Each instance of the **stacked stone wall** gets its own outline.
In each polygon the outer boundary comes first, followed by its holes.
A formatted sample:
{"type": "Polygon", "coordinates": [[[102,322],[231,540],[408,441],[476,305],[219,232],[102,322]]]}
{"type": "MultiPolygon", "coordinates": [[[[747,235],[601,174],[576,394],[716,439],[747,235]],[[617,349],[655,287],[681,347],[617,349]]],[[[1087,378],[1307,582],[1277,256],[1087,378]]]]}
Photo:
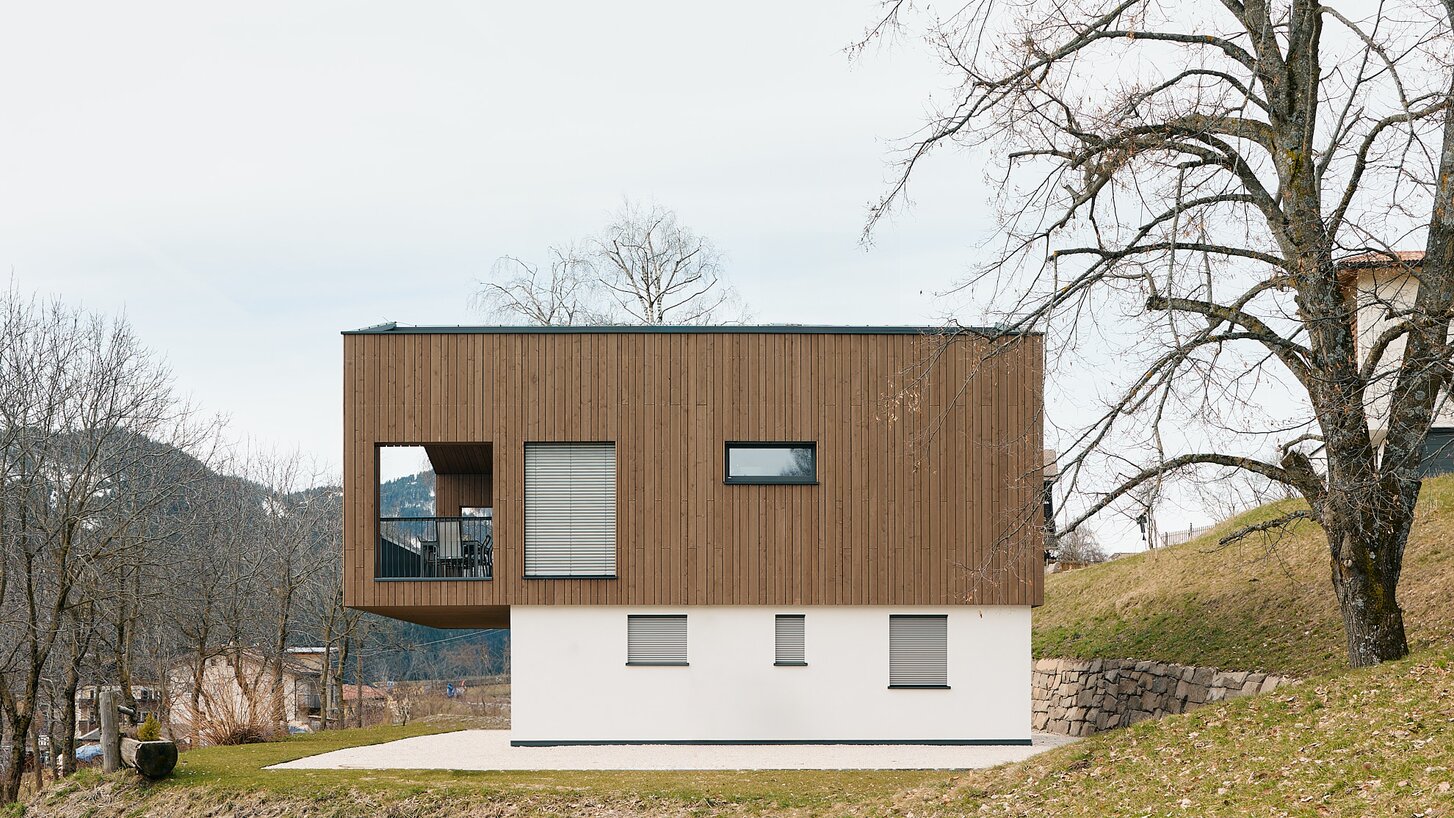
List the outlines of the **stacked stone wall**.
{"type": "Polygon", "coordinates": [[[1032,687],[1032,726],[1037,731],[1083,736],[1109,729],[1127,726],[1145,719],[1186,712],[1207,703],[1270,691],[1295,679],[1258,672],[1224,671],[1213,668],[1128,659],[1052,659],[1041,659],[1034,663],[1032,687]]]}

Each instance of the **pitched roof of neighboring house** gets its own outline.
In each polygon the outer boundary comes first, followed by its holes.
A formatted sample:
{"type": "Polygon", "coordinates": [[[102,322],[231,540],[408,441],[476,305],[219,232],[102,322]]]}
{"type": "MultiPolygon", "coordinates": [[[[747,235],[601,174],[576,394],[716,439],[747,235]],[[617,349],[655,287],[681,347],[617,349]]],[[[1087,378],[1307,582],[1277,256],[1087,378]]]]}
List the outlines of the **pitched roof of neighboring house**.
{"type": "MultiPolygon", "coordinates": [[[[388,698],[387,693],[381,688],[366,684],[362,686],[363,699],[381,701],[388,698]]],[[[341,684],[343,702],[359,700],[359,686],[354,684],[341,684]]]]}
{"type": "Polygon", "coordinates": [[[1360,269],[1390,266],[1395,263],[1406,264],[1414,264],[1421,263],[1425,254],[1423,250],[1402,250],[1397,252],[1379,251],[1367,252],[1347,257],[1338,262],[1338,266],[1347,269],[1360,269]]]}
{"type": "MultiPolygon", "coordinates": [[[[295,675],[310,676],[320,674],[321,666],[309,660],[310,656],[298,656],[290,648],[282,664],[284,672],[295,675]]],[[[240,648],[228,647],[211,654],[206,658],[209,662],[231,656],[238,656],[254,662],[265,663],[269,660],[261,651],[255,648],[240,648]]],[[[179,667],[190,666],[196,661],[196,654],[187,654],[176,659],[170,667],[174,669],[179,667]]]]}

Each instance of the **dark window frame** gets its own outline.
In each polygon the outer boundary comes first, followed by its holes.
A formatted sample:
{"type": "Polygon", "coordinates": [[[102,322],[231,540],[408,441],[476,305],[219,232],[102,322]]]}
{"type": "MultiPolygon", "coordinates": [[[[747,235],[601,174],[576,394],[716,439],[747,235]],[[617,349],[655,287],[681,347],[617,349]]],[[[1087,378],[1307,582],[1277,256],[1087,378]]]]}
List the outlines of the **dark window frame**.
{"type": "Polygon", "coordinates": [[[819,485],[817,441],[726,441],[724,445],[723,474],[723,483],[731,485],[819,485]],[[731,472],[731,453],[734,448],[759,449],[776,449],[807,448],[812,452],[813,472],[811,478],[791,476],[733,476],[731,472]]]}

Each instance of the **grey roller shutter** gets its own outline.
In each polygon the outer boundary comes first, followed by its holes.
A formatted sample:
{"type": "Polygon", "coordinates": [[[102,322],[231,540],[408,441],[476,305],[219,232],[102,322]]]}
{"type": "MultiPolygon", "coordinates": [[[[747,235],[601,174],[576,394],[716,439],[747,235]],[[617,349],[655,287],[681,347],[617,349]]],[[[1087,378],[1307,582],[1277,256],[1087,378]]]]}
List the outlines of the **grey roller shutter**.
{"type": "Polygon", "coordinates": [[[616,474],[615,447],[613,443],[534,443],[525,445],[525,576],[613,576],[616,570],[616,474]]]}
{"type": "Polygon", "coordinates": [[[791,615],[776,615],[775,620],[775,665],[805,665],[805,616],[800,614],[791,615]]]}
{"type": "Polygon", "coordinates": [[[947,615],[891,615],[889,633],[890,687],[947,687],[947,615]]]}
{"type": "Polygon", "coordinates": [[[687,615],[629,615],[628,620],[628,640],[627,663],[645,665],[687,665],[687,615]]]}

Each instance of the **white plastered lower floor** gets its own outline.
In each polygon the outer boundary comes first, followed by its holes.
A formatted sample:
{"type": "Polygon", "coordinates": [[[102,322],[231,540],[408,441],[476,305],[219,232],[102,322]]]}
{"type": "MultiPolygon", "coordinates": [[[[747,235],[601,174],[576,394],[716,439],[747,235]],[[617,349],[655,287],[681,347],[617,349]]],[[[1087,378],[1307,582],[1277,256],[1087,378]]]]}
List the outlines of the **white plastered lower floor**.
{"type": "Polygon", "coordinates": [[[1030,737],[1030,608],[1026,606],[699,606],[638,608],[623,606],[513,606],[511,612],[512,739],[518,742],[746,742],[1025,743],[1030,737]],[[889,622],[895,613],[947,616],[947,686],[937,689],[893,689],[889,683],[889,622]],[[628,618],[634,614],[686,614],[688,664],[669,667],[627,666],[628,618]],[[775,666],[774,623],[776,614],[803,614],[805,666],[775,666]]]}

